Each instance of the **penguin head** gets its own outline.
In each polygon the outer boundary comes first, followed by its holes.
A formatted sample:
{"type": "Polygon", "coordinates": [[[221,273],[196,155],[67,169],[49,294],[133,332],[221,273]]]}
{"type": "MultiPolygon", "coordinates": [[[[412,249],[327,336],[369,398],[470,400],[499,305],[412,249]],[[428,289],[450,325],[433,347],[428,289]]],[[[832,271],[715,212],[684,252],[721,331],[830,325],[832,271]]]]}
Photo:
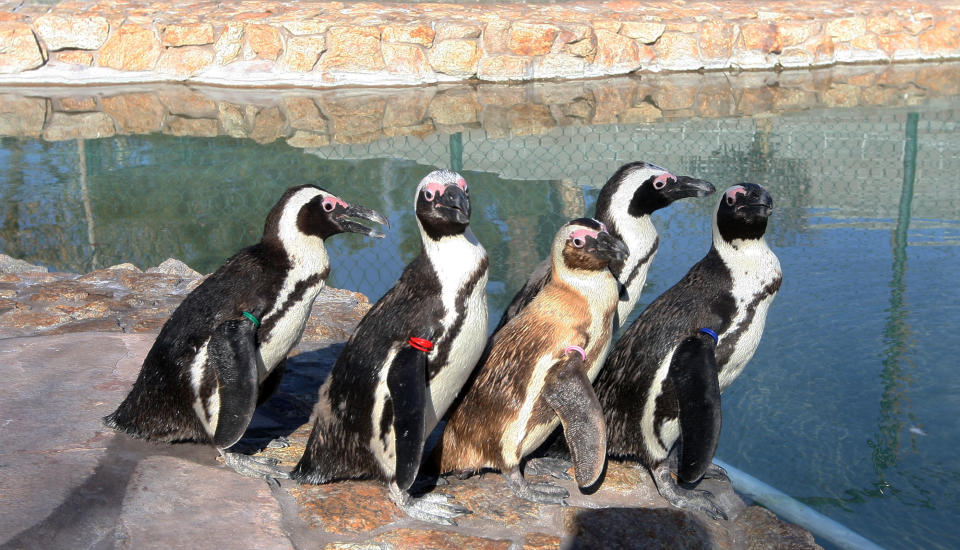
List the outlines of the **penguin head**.
{"type": "Polygon", "coordinates": [[[417,188],[415,202],[415,212],[420,225],[430,238],[435,240],[464,233],[469,223],[471,209],[467,183],[461,175],[453,171],[440,169],[429,173],[420,182],[417,188]]]}
{"type": "Polygon", "coordinates": [[[723,193],[715,215],[715,226],[720,235],[725,241],[732,242],[738,239],[757,239],[762,238],[765,232],[768,219],[773,210],[773,200],[768,191],[762,185],[751,183],[741,183],[730,187],[723,193]]]}
{"type": "Polygon", "coordinates": [[[715,187],[709,182],[687,176],[677,176],[656,165],[640,161],[626,164],[620,167],[602,188],[598,197],[595,211],[598,218],[613,222],[628,216],[636,218],[650,214],[682,198],[707,196],[715,192],[715,187]]]}
{"type": "Polygon", "coordinates": [[[557,233],[554,240],[552,257],[555,267],[561,267],[565,270],[576,270],[597,271],[606,269],[612,261],[623,261],[629,253],[627,246],[619,239],[611,235],[603,223],[591,218],[579,218],[566,223],[557,233]]]}
{"type": "Polygon", "coordinates": [[[376,211],[357,205],[352,205],[323,189],[313,185],[302,185],[288,189],[268,215],[264,231],[264,242],[276,241],[285,248],[300,247],[307,241],[316,240],[322,241],[335,234],[347,232],[359,233],[379,238],[385,236],[381,232],[358,223],[350,218],[360,218],[389,226],[388,221],[376,211]]]}

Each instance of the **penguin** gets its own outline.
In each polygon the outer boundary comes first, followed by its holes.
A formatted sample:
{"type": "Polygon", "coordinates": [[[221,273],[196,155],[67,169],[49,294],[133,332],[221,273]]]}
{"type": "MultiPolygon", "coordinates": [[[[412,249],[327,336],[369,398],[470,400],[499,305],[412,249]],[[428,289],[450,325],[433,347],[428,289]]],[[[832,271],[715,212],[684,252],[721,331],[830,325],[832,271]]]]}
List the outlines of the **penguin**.
{"type": "Polygon", "coordinates": [[[763,237],[774,205],[769,192],[759,184],[742,183],[726,189],[714,214],[712,248],[681,280],[653,301],[617,341],[594,385],[607,425],[608,457],[632,459],[650,471],[660,494],[676,507],[703,511],[715,519],[728,517],[709,492],[680,486],[671,477],[670,462],[678,460],[677,477],[685,484],[697,484],[702,477],[726,478],[724,470],[712,464],[721,429],[721,393],[735,380],[752,357],[760,341],[768,310],[783,281],[780,262],[763,237]]]}
{"type": "Polygon", "coordinates": [[[555,236],[551,251],[550,277],[535,298],[492,337],[489,350],[469,386],[448,419],[430,463],[440,473],[455,472],[462,476],[488,468],[500,470],[515,495],[534,502],[560,504],[569,495],[565,489],[548,483],[528,483],[519,467],[525,456],[541,445],[561,423],[573,458],[577,481],[581,489],[596,482],[605,464],[605,429],[602,412],[591,385],[609,349],[619,294],[619,284],[608,268],[612,262],[625,260],[628,251],[624,243],[610,234],[602,222],[582,217],[565,224],[555,236]]]}
{"type": "Polygon", "coordinates": [[[410,517],[447,525],[469,510],[450,502],[447,495],[433,493],[414,498],[410,490],[419,472],[426,438],[442,418],[479,360],[488,334],[487,284],[489,256],[469,228],[471,205],[467,183],[459,173],[439,169],[426,175],[415,190],[415,211],[423,251],[405,268],[396,284],[365,314],[321,388],[312,417],[313,424],[305,451],[290,476],[302,483],[317,484],[352,478],[375,478],[388,484],[391,500],[410,517]]]}
{"type": "MultiPolygon", "coordinates": [[[[638,161],[624,164],[610,178],[601,189],[596,202],[594,217],[607,227],[610,235],[624,242],[630,251],[626,258],[611,263],[610,270],[621,283],[621,294],[614,323],[615,331],[625,322],[640,296],[651,264],[659,245],[659,237],[651,218],[652,214],[680,199],[691,197],[702,197],[714,193],[715,189],[711,183],[688,176],[675,176],[663,168],[646,162],[638,161]]],[[[552,263],[547,259],[541,263],[514,297],[501,318],[497,330],[503,326],[534,298],[547,282],[552,263]]]]}
{"type": "Polygon", "coordinates": [[[349,218],[358,218],[388,225],[387,219],[370,209],[348,203],[314,184],[289,188],[268,214],[260,243],[240,250],[189,294],[167,320],[143,362],[133,388],[116,410],[103,419],[107,426],[135,437],[165,442],[188,440],[214,444],[228,466],[245,475],[260,477],[285,477],[287,473],[251,456],[227,451],[240,439],[251,421],[255,409],[277,389],[284,371],[286,356],[302,335],[315,297],[323,289],[330,267],[323,240],[338,233],[351,232],[380,238],[384,235],[349,218]]]}

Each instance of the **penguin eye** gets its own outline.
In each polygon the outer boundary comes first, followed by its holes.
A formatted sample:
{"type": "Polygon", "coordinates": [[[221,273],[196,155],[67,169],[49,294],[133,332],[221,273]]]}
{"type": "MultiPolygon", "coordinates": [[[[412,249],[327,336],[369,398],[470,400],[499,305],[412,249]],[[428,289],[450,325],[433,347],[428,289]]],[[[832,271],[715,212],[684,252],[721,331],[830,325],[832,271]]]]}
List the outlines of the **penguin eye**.
{"type": "Polygon", "coordinates": [[[335,204],[332,200],[328,202],[324,202],[322,207],[325,212],[332,212],[335,208],[335,204]]]}
{"type": "Polygon", "coordinates": [[[729,206],[733,206],[735,202],[735,197],[731,196],[728,195],[725,200],[727,205],[729,206]]]}
{"type": "Polygon", "coordinates": [[[581,248],[585,245],[585,241],[582,237],[576,237],[572,239],[572,244],[577,248],[581,248]]]}
{"type": "Polygon", "coordinates": [[[654,180],[653,185],[654,189],[659,190],[663,189],[666,185],[667,181],[666,179],[658,179],[654,180]]]}
{"type": "Polygon", "coordinates": [[[424,198],[428,201],[433,201],[435,197],[435,192],[429,189],[425,189],[427,190],[424,190],[424,198]]]}

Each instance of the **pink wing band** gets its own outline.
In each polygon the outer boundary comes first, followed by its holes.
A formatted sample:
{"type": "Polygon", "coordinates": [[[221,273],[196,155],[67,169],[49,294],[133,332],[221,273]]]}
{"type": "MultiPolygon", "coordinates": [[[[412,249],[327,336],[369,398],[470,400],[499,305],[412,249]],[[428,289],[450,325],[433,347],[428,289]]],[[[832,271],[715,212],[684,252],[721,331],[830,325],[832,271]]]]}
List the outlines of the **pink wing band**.
{"type": "Polygon", "coordinates": [[[567,354],[572,351],[575,351],[580,354],[581,358],[585,361],[585,352],[583,348],[579,346],[570,346],[566,348],[564,353],[567,354]]]}

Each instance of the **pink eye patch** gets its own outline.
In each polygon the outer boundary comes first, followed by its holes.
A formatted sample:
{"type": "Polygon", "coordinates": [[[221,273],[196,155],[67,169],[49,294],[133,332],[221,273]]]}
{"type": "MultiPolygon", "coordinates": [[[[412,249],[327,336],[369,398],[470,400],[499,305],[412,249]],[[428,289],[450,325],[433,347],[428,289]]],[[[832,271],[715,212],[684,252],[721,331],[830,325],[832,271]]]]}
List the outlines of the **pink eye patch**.
{"type": "Polygon", "coordinates": [[[586,237],[591,237],[597,239],[598,231],[586,229],[579,229],[571,232],[569,239],[574,239],[578,238],[583,239],[586,237]]]}
{"type": "Polygon", "coordinates": [[[434,195],[438,196],[443,194],[445,190],[445,185],[440,183],[431,181],[424,186],[425,190],[432,192],[434,195]]]}
{"type": "Polygon", "coordinates": [[[747,194],[746,189],[742,186],[734,186],[727,190],[724,196],[728,198],[734,199],[738,196],[747,194]]]}
{"type": "Polygon", "coordinates": [[[456,184],[460,189],[465,190],[466,190],[467,186],[465,179],[461,177],[460,177],[458,178],[457,179],[456,184]]]}
{"type": "Polygon", "coordinates": [[[348,209],[347,203],[337,197],[331,195],[325,197],[322,202],[325,210],[331,211],[337,206],[341,206],[348,209]]]}
{"type": "Polygon", "coordinates": [[[655,178],[654,183],[665,184],[671,179],[676,179],[676,177],[669,173],[665,173],[660,175],[655,178]]]}

